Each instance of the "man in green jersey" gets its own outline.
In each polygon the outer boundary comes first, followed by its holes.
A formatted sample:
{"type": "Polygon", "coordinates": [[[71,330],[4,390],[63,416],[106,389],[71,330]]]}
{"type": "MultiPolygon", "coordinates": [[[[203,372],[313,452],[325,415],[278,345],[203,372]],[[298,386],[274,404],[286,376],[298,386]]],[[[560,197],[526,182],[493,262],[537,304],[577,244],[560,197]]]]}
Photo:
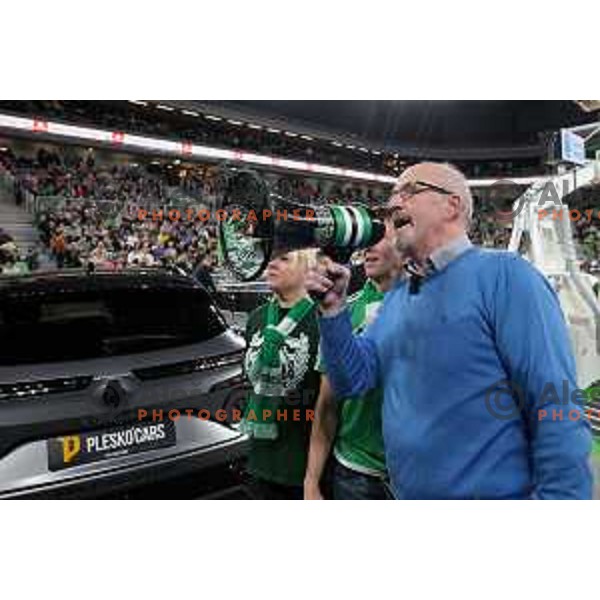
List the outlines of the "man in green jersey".
{"type": "MultiPolygon", "coordinates": [[[[311,436],[307,468],[304,481],[304,499],[322,499],[320,483],[328,457],[333,445],[332,495],[334,499],[386,499],[390,497],[385,486],[386,475],[381,420],[381,409],[382,393],[380,389],[370,390],[358,401],[336,401],[332,388],[325,374],[322,379],[311,436]]],[[[349,299],[354,333],[360,333],[373,320],[386,292],[398,277],[402,267],[400,257],[387,237],[365,252],[365,272],[368,279],[363,288],[349,299]]]]}

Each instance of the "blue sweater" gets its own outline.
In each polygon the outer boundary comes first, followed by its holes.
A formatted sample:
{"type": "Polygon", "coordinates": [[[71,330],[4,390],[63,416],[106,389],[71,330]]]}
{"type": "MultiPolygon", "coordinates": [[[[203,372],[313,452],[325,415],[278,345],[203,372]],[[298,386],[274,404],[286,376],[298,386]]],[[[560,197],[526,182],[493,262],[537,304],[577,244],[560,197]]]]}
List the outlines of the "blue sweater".
{"type": "Polygon", "coordinates": [[[362,336],[353,337],[348,312],[320,320],[322,351],[329,377],[338,397],[358,396],[379,383],[384,388],[383,425],[387,467],[397,498],[472,498],[493,499],[516,498],[592,498],[592,477],[588,462],[591,448],[590,428],[578,404],[559,405],[565,385],[570,393],[576,389],[575,365],[568,333],[556,294],[542,274],[522,258],[510,252],[487,251],[472,247],[424,281],[418,294],[409,294],[408,284],[400,282],[387,294],[378,318],[362,336]],[[521,413],[511,395],[490,396],[489,389],[502,380],[522,390],[521,413]],[[547,385],[554,385],[558,398],[549,394],[547,385]]]}

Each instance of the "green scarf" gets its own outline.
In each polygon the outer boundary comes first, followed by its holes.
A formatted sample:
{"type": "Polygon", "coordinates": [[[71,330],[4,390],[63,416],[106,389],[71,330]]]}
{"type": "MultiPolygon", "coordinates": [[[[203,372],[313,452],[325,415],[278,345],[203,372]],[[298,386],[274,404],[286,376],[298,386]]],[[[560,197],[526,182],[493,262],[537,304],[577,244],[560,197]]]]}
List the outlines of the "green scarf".
{"type": "Polygon", "coordinates": [[[353,304],[352,318],[352,327],[355,329],[365,324],[367,306],[374,303],[378,303],[382,301],[384,297],[384,293],[378,290],[373,281],[369,279],[365,284],[352,304],[353,304]]]}
{"type": "Polygon", "coordinates": [[[300,300],[290,309],[285,317],[281,319],[278,301],[273,297],[268,306],[261,348],[253,364],[247,365],[247,374],[253,390],[249,395],[245,413],[240,426],[241,431],[257,439],[276,439],[278,435],[278,427],[276,419],[276,411],[280,407],[285,390],[281,375],[280,350],[285,340],[314,308],[315,304],[312,299],[305,297],[300,300]],[[271,414],[263,417],[263,410],[270,410],[271,414]]]}

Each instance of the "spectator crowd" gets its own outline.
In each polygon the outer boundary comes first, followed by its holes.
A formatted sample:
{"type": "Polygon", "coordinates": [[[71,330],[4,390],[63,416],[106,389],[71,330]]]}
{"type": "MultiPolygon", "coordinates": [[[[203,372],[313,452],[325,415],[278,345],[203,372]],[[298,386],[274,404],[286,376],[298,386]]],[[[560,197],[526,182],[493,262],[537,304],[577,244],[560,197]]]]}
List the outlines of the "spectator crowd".
{"type": "Polygon", "coordinates": [[[7,150],[7,158],[12,159],[18,183],[17,194],[17,202],[22,201],[22,194],[25,190],[36,196],[42,196],[105,200],[119,200],[123,198],[135,201],[149,200],[159,202],[166,199],[165,183],[158,178],[131,166],[113,165],[109,167],[97,167],[92,151],[73,159],[62,156],[56,151],[41,148],[34,158],[21,156],[17,158],[7,150]]]}
{"type": "MultiPolygon", "coordinates": [[[[42,245],[34,254],[44,253],[50,256],[57,267],[120,268],[127,266],[178,266],[190,271],[200,266],[211,269],[216,265],[216,228],[200,221],[182,222],[138,220],[136,206],[161,205],[168,203],[167,192],[173,188],[166,179],[137,167],[122,165],[98,168],[91,153],[71,163],[57,152],[41,149],[34,158],[17,157],[8,150],[0,153],[0,171],[12,176],[16,204],[24,204],[27,198],[35,198],[35,219],[42,245]]],[[[0,259],[4,266],[4,272],[13,272],[21,258],[13,241],[4,231],[0,239],[3,243],[0,259]]],[[[30,260],[28,265],[35,268],[37,260],[30,260]]]]}
{"type": "MultiPolygon", "coordinates": [[[[35,198],[35,221],[39,231],[42,246],[21,257],[6,232],[0,233],[0,261],[12,272],[19,261],[30,270],[41,264],[40,256],[46,255],[59,267],[121,268],[127,266],[177,266],[189,271],[200,268],[212,272],[218,263],[216,223],[185,219],[154,221],[150,218],[140,221],[137,217],[137,206],[169,206],[176,197],[191,200],[198,206],[212,206],[218,191],[218,178],[215,167],[202,166],[177,169],[159,167],[151,163],[143,165],[129,163],[112,165],[98,164],[92,151],[83,151],[76,155],[68,155],[52,147],[39,149],[35,156],[17,156],[7,147],[0,154],[0,173],[11,174],[17,204],[24,204],[27,198],[35,198]]],[[[297,176],[268,174],[271,189],[282,195],[308,205],[332,203],[365,203],[371,206],[385,202],[388,190],[305,178],[297,176]]],[[[499,220],[493,204],[475,199],[475,212],[471,233],[474,243],[489,247],[508,247],[512,226],[499,220]]],[[[595,221],[580,220],[572,225],[584,264],[593,269],[600,254],[600,228],[595,221]]]]}

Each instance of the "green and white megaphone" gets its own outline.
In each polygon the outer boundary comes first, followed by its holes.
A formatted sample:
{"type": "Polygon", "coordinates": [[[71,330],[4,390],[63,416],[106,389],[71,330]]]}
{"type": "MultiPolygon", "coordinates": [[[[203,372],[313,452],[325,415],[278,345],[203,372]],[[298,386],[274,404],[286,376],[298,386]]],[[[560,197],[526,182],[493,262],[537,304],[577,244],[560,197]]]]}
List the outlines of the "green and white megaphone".
{"type": "Polygon", "coordinates": [[[318,248],[342,263],[356,250],[374,245],[385,236],[385,222],[376,216],[371,209],[363,205],[349,205],[309,206],[289,200],[269,191],[266,182],[254,171],[242,170],[227,174],[219,200],[219,242],[225,264],[239,281],[249,281],[258,279],[274,255],[290,251],[307,248],[318,248]]]}

